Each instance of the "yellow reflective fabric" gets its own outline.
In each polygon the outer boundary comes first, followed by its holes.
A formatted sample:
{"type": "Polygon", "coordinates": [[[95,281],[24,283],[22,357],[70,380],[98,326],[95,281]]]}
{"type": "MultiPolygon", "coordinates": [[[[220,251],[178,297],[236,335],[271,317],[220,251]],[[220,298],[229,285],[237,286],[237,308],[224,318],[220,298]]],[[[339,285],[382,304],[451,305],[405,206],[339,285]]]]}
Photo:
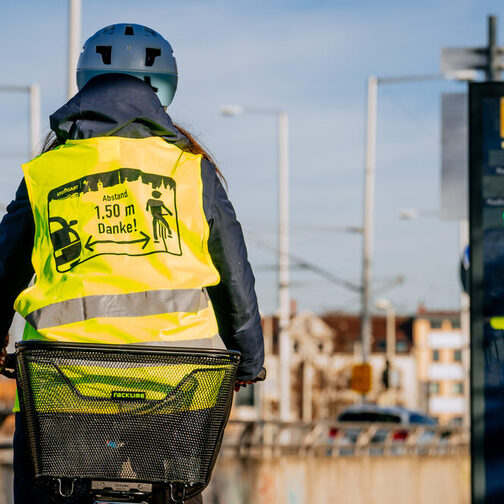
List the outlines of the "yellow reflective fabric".
{"type": "Polygon", "coordinates": [[[32,260],[36,275],[36,283],[21,293],[15,303],[15,309],[30,322],[25,331],[24,339],[110,343],[166,342],[213,337],[218,332],[213,310],[203,287],[219,283],[219,275],[212,262],[207,247],[209,229],[203,210],[200,164],[201,156],[187,153],[159,138],[132,139],[116,137],[99,137],[91,139],[67,141],[65,145],[42,155],[23,166],[36,228],[32,260]]]}
{"type": "Polygon", "coordinates": [[[503,330],[504,328],[504,317],[492,317],[490,320],[490,324],[493,329],[499,330],[503,330]]]}
{"type": "Polygon", "coordinates": [[[156,315],[137,317],[99,317],[79,322],[44,329],[37,331],[28,323],[25,328],[23,339],[28,340],[38,339],[54,341],[89,343],[129,344],[148,342],[159,342],[182,341],[192,339],[203,339],[211,337],[218,333],[214,317],[213,310],[210,306],[196,313],[168,313],[156,315]]]}

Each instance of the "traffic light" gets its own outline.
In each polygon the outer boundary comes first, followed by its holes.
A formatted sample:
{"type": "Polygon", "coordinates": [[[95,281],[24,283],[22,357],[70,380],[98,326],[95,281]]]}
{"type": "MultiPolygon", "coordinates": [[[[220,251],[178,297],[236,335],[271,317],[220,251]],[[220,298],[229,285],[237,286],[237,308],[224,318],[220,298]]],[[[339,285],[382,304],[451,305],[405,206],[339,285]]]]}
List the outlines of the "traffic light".
{"type": "Polygon", "coordinates": [[[372,387],[372,369],[369,363],[363,363],[361,364],[357,364],[352,367],[351,382],[351,389],[364,395],[371,391],[372,387]]]}

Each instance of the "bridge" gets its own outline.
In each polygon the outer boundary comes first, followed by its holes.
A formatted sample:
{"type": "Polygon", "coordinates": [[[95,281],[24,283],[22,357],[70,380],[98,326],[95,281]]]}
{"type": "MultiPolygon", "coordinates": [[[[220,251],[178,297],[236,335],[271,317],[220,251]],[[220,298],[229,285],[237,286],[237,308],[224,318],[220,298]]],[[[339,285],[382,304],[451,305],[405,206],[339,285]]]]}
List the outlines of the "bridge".
{"type": "Polygon", "coordinates": [[[221,452],[210,486],[205,491],[205,504],[428,504],[436,503],[451,504],[470,504],[470,478],[469,433],[467,429],[432,426],[405,427],[397,424],[364,424],[327,422],[305,423],[287,423],[272,421],[247,422],[229,421],[221,452]]]}
{"type": "MultiPolygon", "coordinates": [[[[231,421],[227,425],[220,454],[209,486],[204,493],[204,504],[470,504],[470,476],[469,433],[467,429],[436,426],[404,426],[396,424],[317,422],[313,423],[268,421],[231,421]]],[[[12,438],[0,438],[0,504],[13,504],[12,489],[12,438]]]]}

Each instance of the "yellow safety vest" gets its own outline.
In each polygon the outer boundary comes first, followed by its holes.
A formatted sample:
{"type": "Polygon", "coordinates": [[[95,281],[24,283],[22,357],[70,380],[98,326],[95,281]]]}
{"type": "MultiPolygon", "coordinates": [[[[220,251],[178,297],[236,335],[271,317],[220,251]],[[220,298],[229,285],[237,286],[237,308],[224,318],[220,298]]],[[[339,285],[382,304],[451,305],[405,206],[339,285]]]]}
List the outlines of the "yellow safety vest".
{"type": "Polygon", "coordinates": [[[158,137],[135,139],[115,137],[99,137],[85,140],[71,140],[23,165],[24,174],[35,221],[35,237],[32,260],[36,276],[35,284],[19,294],[14,307],[27,321],[24,339],[44,339],[62,341],[112,343],[157,343],[213,337],[218,331],[214,313],[204,287],[218,284],[220,277],[210,258],[207,246],[209,227],[203,211],[201,169],[201,156],[188,153],[158,137]]]}

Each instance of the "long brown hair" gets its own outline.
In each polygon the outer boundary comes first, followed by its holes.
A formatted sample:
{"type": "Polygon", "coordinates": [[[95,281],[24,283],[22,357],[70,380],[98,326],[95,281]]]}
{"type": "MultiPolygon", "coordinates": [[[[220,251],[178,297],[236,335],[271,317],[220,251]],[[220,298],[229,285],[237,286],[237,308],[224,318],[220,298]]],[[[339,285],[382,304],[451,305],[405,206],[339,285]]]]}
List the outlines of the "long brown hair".
{"type": "Polygon", "coordinates": [[[52,131],[48,133],[43,142],[41,150],[41,154],[42,154],[54,149],[65,142],[63,140],[56,136],[54,132],[52,132],[52,131]]]}
{"type": "Polygon", "coordinates": [[[222,173],[218,167],[215,160],[208,150],[204,148],[194,135],[189,132],[188,130],[177,123],[173,123],[177,130],[187,137],[189,141],[189,146],[187,151],[193,154],[200,154],[205,159],[209,161],[215,168],[217,174],[223,183],[227,186],[226,180],[222,173]]]}
{"type": "MultiPolygon", "coordinates": [[[[189,146],[185,150],[190,153],[202,155],[202,157],[210,162],[214,167],[219,178],[226,187],[227,185],[227,181],[218,167],[212,155],[201,144],[196,138],[195,136],[182,126],[174,123],[176,129],[188,138],[189,142],[189,146]]],[[[51,131],[46,137],[42,146],[41,153],[47,152],[65,143],[64,140],[57,136],[51,131]]]]}

